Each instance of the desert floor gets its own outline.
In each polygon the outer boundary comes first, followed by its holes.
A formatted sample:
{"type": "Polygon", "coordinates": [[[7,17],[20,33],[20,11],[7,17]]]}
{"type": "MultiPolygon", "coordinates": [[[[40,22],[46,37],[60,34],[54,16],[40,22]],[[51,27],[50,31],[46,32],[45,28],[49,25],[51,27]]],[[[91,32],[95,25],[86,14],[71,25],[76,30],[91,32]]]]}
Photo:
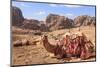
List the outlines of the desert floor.
{"type": "MultiPolygon", "coordinates": [[[[41,41],[41,36],[37,35],[33,35],[32,33],[28,34],[24,34],[18,33],[16,32],[24,32],[27,30],[22,30],[14,28],[12,28],[12,35],[13,41],[19,40],[22,39],[27,39],[31,41],[32,42],[37,41],[39,41],[34,44],[32,44],[28,46],[24,46],[14,47],[12,45],[12,65],[20,65],[35,64],[43,64],[54,63],[58,63],[73,62],[88,61],[94,61],[97,59],[94,57],[84,60],[79,59],[81,58],[73,58],[75,57],[60,59],[55,58],[57,57],[52,57],[50,53],[46,51],[44,47],[43,46],[42,42],[41,41]]],[[[86,27],[81,27],[80,33],[81,32],[82,32],[86,34],[87,36],[87,38],[89,38],[95,46],[95,34],[96,36],[95,31],[95,27],[84,26],[86,27]]],[[[62,37],[62,35],[69,31],[68,29],[61,29],[63,30],[58,30],[51,32],[41,32],[44,34],[48,35],[49,39],[53,39],[58,38],[58,39],[62,37]]],[[[73,33],[78,32],[78,28],[72,28],[70,29],[71,33],[73,33]]]]}

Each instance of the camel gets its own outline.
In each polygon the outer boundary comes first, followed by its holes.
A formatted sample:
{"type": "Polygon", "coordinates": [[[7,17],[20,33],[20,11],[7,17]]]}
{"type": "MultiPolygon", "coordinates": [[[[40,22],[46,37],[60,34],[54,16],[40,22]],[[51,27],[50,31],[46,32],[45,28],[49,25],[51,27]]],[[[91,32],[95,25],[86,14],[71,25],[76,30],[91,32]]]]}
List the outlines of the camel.
{"type": "Polygon", "coordinates": [[[43,44],[46,50],[51,53],[55,53],[54,52],[56,48],[56,46],[55,45],[51,45],[48,41],[48,37],[46,36],[44,36],[42,40],[43,40],[43,44]]]}
{"type": "Polygon", "coordinates": [[[74,35],[72,34],[73,35],[66,34],[66,35],[63,39],[58,41],[56,44],[56,45],[51,44],[48,40],[48,37],[46,36],[44,36],[42,40],[43,42],[43,44],[45,48],[48,52],[52,53],[59,58],[69,57],[68,56],[70,57],[75,56],[73,57],[78,57],[82,59],[84,59],[88,58],[92,56],[95,56],[95,51],[94,53],[93,47],[94,49],[93,43],[89,40],[87,38],[85,34],[83,33],[75,33],[74,35]],[[91,51],[92,49],[93,51],[91,51]]]}
{"type": "Polygon", "coordinates": [[[56,45],[53,45],[49,43],[48,38],[47,36],[44,36],[42,40],[43,41],[43,45],[48,52],[52,53],[58,58],[62,58],[63,57],[65,53],[63,52],[66,52],[62,49],[63,45],[62,46],[60,40],[57,44],[56,42],[56,45]]]}

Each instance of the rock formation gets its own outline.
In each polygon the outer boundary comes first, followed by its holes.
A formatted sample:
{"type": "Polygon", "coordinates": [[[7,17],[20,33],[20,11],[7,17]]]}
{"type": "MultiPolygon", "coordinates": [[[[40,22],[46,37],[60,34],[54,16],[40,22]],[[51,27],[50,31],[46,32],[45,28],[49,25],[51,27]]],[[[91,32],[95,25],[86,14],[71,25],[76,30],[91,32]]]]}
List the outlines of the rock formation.
{"type": "Polygon", "coordinates": [[[74,22],[75,26],[84,26],[91,25],[95,25],[96,21],[95,23],[95,17],[92,17],[85,15],[81,16],[79,16],[74,19],[74,22]]]}
{"type": "Polygon", "coordinates": [[[21,10],[19,9],[21,8],[16,7],[12,7],[12,26],[15,26],[25,29],[37,30],[42,31],[52,31],[62,29],[69,29],[70,28],[80,26],[78,27],[83,26],[92,25],[96,25],[95,17],[93,17],[86,15],[79,16],[77,17],[73,20],[68,18],[64,16],[62,16],[55,14],[50,14],[47,16],[45,21],[40,21],[33,19],[26,19],[24,18],[21,10]]]}
{"type": "Polygon", "coordinates": [[[50,30],[49,29],[46,25],[47,24],[41,24],[40,26],[40,30],[45,32],[50,30]]]}
{"type": "Polygon", "coordinates": [[[46,19],[46,24],[48,27],[49,28],[51,29],[49,30],[56,30],[60,29],[69,28],[73,25],[72,24],[69,19],[64,16],[62,16],[54,14],[49,14],[46,19]]]}
{"type": "Polygon", "coordinates": [[[40,28],[39,23],[41,23],[37,20],[32,19],[28,20],[30,19],[25,19],[23,22],[22,26],[20,27],[22,28],[35,30],[39,30],[40,28]]]}
{"type": "Polygon", "coordinates": [[[21,12],[20,8],[16,7],[12,7],[12,25],[15,26],[21,26],[23,21],[24,21],[24,16],[23,18],[22,11],[21,12]]]}

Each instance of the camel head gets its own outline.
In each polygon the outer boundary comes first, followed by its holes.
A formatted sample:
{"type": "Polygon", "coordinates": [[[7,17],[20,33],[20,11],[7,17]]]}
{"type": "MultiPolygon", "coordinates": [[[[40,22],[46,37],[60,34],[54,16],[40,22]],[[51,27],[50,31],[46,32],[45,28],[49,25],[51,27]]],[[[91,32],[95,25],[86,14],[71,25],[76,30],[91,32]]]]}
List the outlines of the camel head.
{"type": "Polygon", "coordinates": [[[42,42],[45,42],[43,43],[48,42],[48,36],[44,35],[42,38],[42,42]]]}

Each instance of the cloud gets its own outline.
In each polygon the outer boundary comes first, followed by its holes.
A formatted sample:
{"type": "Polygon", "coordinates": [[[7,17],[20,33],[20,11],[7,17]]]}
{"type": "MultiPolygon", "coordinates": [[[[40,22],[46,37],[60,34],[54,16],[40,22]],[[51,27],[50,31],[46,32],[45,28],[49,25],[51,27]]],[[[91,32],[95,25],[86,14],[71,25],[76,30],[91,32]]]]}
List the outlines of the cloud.
{"type": "Polygon", "coordinates": [[[40,11],[35,14],[40,15],[46,14],[45,13],[45,11],[40,11]]]}
{"type": "Polygon", "coordinates": [[[68,16],[73,16],[73,14],[69,13],[65,14],[68,16]]]}
{"type": "Polygon", "coordinates": [[[24,7],[32,7],[32,6],[22,3],[20,5],[24,7]]]}
{"type": "Polygon", "coordinates": [[[71,13],[68,13],[64,15],[72,19],[73,17],[74,19],[75,15],[71,13]]]}

